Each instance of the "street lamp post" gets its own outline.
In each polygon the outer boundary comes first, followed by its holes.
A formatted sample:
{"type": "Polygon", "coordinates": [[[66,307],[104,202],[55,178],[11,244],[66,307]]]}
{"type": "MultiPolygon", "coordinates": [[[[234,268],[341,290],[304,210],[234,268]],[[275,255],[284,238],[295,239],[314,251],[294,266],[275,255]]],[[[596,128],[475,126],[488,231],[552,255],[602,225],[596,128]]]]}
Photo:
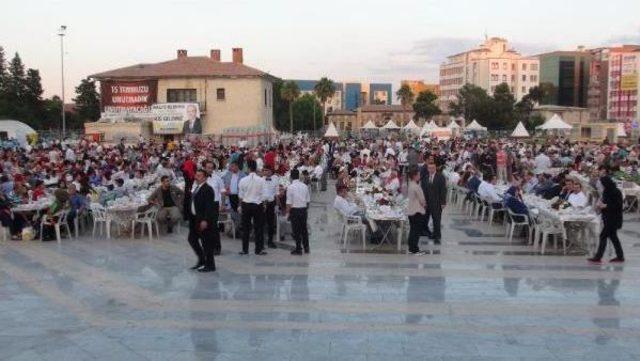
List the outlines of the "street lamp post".
{"type": "Polygon", "coordinates": [[[60,46],[61,68],[61,90],[62,108],[61,112],[62,120],[62,134],[61,141],[64,141],[66,134],[66,119],[64,106],[65,104],[65,95],[64,72],[64,37],[66,33],[66,29],[67,29],[66,25],[61,25],[58,31],[58,36],[60,36],[60,46]]]}

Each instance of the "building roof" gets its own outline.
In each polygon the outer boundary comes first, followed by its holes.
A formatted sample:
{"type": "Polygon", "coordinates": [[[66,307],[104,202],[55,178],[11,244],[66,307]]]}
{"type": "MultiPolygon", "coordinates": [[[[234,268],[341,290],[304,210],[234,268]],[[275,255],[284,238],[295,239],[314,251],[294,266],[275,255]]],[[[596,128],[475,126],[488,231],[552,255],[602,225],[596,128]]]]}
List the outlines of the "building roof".
{"type": "Polygon", "coordinates": [[[132,79],[147,78],[195,77],[264,77],[276,79],[276,77],[241,63],[227,62],[220,62],[205,56],[186,56],[184,57],[158,63],[144,64],[139,64],[107,71],[91,75],[90,77],[99,80],[113,78],[128,78],[132,79]]]}
{"type": "MultiPolygon", "coordinates": [[[[404,107],[402,105],[394,104],[389,105],[383,104],[372,104],[370,105],[364,105],[360,108],[362,112],[401,112],[405,111],[404,107]]],[[[406,109],[408,111],[412,111],[411,106],[406,109]]]]}
{"type": "Polygon", "coordinates": [[[356,112],[349,110],[348,110],[337,109],[327,113],[327,116],[336,116],[340,115],[355,116],[357,115],[356,112]]]}
{"type": "Polygon", "coordinates": [[[552,105],[539,105],[534,107],[533,111],[585,111],[589,110],[587,108],[579,107],[566,106],[552,105]]]}

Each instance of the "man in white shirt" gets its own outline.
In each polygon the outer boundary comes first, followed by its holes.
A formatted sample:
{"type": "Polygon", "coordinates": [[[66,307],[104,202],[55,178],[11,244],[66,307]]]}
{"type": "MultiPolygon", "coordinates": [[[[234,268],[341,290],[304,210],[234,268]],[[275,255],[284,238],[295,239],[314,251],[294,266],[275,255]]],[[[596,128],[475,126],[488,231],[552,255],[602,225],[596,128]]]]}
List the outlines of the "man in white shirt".
{"type": "Polygon", "coordinates": [[[221,245],[219,231],[217,226],[219,218],[220,209],[223,208],[223,198],[225,191],[225,187],[223,181],[216,173],[216,165],[211,161],[207,161],[205,165],[205,169],[208,175],[206,182],[214,191],[214,213],[213,218],[216,223],[213,234],[213,239],[214,255],[221,255],[221,245]]]}
{"type": "Polygon", "coordinates": [[[76,155],[72,147],[68,147],[66,150],[65,155],[65,160],[75,163],[76,159],[76,155]]]}
{"type": "Polygon", "coordinates": [[[176,176],[173,170],[169,167],[169,163],[168,159],[164,158],[160,163],[156,169],[156,173],[158,177],[167,176],[169,177],[170,181],[174,181],[176,178],[176,176]]]}
{"type": "Polygon", "coordinates": [[[276,196],[278,192],[279,182],[278,176],[273,174],[273,170],[269,167],[265,167],[263,171],[265,182],[264,192],[265,208],[265,222],[267,226],[267,246],[270,248],[278,248],[273,241],[273,239],[276,229],[276,224],[277,220],[275,211],[276,205],[276,196]]]}
{"type": "Polygon", "coordinates": [[[538,184],[538,178],[530,171],[528,171],[524,176],[525,183],[523,189],[525,193],[534,193],[534,189],[538,184]]]}
{"type": "Polygon", "coordinates": [[[485,180],[482,181],[478,189],[478,194],[480,197],[482,199],[493,205],[494,204],[502,202],[502,198],[498,195],[496,190],[495,185],[497,179],[496,176],[491,176],[489,183],[485,180]]]}
{"type": "Polygon", "coordinates": [[[578,181],[573,182],[573,191],[568,197],[567,201],[572,207],[577,208],[582,208],[588,206],[588,199],[582,190],[582,184],[578,181]]]}
{"type": "Polygon", "coordinates": [[[337,191],[338,193],[334,200],[334,208],[338,211],[343,215],[349,217],[361,216],[363,212],[360,209],[356,204],[346,199],[349,190],[345,187],[340,187],[337,191]]]}
{"type": "Polygon", "coordinates": [[[534,158],[534,163],[536,171],[543,172],[547,171],[551,166],[551,159],[546,155],[544,151],[534,158]]]}
{"type": "Polygon", "coordinates": [[[256,170],[257,166],[255,160],[247,160],[247,166],[249,170],[249,175],[241,179],[238,185],[238,196],[241,202],[242,236],[242,250],[239,254],[244,255],[248,254],[249,248],[249,240],[251,232],[252,227],[254,231],[255,246],[254,251],[256,255],[266,255],[267,253],[263,250],[264,246],[263,232],[264,218],[264,210],[263,206],[264,196],[265,180],[256,174],[256,170]]]}
{"type": "Polygon", "coordinates": [[[310,194],[307,186],[299,180],[300,175],[298,169],[293,169],[290,174],[292,182],[287,188],[286,198],[287,208],[287,213],[291,222],[293,234],[296,244],[296,248],[290,253],[293,255],[302,255],[302,249],[304,246],[304,252],[309,254],[309,245],[307,223],[307,208],[310,201],[310,194]]]}

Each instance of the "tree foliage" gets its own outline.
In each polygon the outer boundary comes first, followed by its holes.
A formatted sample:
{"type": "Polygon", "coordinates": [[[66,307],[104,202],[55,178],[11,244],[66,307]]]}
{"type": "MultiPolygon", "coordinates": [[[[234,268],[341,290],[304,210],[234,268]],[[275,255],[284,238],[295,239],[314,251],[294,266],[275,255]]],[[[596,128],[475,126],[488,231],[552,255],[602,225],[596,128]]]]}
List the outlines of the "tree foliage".
{"type": "MultiPolygon", "coordinates": [[[[61,128],[61,121],[62,103],[59,97],[54,96],[50,99],[42,99],[43,89],[41,82],[41,76],[38,70],[26,67],[18,53],[7,63],[4,50],[0,45],[0,119],[13,119],[22,121],[37,130],[61,128]]],[[[82,124],[73,113],[65,113],[69,129],[81,128],[82,124]]]]}
{"type": "Polygon", "coordinates": [[[297,84],[293,81],[287,81],[280,87],[280,94],[282,99],[288,103],[289,112],[289,131],[293,133],[293,103],[300,95],[300,90],[297,84]]]}
{"type": "Polygon", "coordinates": [[[437,98],[438,98],[436,94],[429,90],[427,90],[419,93],[413,105],[413,109],[415,114],[413,119],[418,120],[419,118],[423,118],[426,120],[436,115],[441,114],[441,110],[436,103],[437,98]]]}
{"type": "Polygon", "coordinates": [[[80,119],[84,121],[97,121],[100,117],[100,102],[99,95],[96,89],[95,81],[88,78],[82,80],[80,84],[75,88],[76,97],[73,99],[76,105],[76,110],[80,119]]]}
{"type": "Polygon", "coordinates": [[[319,110],[321,105],[313,94],[304,94],[293,102],[292,109],[293,107],[293,132],[315,129],[314,120],[314,107],[319,110]]]}

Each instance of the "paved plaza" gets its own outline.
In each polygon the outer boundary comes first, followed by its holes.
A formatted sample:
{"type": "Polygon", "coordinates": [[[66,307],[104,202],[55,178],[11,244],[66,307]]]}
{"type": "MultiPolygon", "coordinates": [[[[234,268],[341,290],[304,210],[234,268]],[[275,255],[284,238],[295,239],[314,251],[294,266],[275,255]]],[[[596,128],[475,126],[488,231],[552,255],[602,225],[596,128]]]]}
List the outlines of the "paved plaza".
{"type": "Polygon", "coordinates": [[[157,240],[84,236],[77,240],[65,240],[59,245],[54,242],[6,242],[0,246],[0,360],[156,360],[350,360],[640,360],[640,215],[628,215],[621,236],[628,260],[624,265],[588,265],[584,256],[538,255],[518,240],[512,244],[504,238],[504,227],[472,221],[451,208],[444,217],[443,246],[420,245],[431,254],[416,257],[395,253],[392,248],[362,253],[354,239],[353,252],[342,252],[337,240],[339,227],[332,209],[333,189],[316,195],[310,212],[311,254],[297,257],[289,254],[292,243],[290,237],[265,256],[239,256],[240,241],[223,237],[223,255],[216,258],[217,273],[201,274],[187,269],[196,261],[185,239],[187,230],[157,240]]]}

